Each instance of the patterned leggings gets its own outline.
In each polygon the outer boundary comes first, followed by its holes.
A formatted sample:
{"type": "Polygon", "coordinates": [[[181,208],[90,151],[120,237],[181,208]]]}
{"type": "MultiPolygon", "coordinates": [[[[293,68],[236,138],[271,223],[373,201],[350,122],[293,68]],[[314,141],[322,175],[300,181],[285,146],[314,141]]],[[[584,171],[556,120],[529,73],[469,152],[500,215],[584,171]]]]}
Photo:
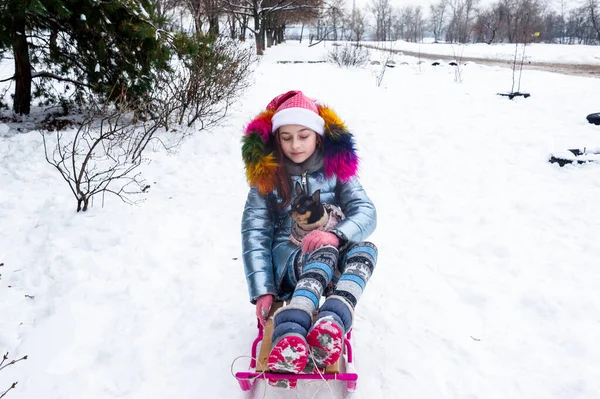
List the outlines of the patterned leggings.
{"type": "Polygon", "coordinates": [[[330,246],[323,247],[304,255],[299,251],[290,263],[287,274],[288,284],[295,287],[293,296],[290,304],[297,308],[304,309],[310,316],[318,308],[320,297],[324,294],[328,296],[332,295],[343,298],[352,309],[356,306],[374,270],[377,259],[377,249],[375,245],[367,241],[350,244],[340,252],[335,248],[330,246]]]}

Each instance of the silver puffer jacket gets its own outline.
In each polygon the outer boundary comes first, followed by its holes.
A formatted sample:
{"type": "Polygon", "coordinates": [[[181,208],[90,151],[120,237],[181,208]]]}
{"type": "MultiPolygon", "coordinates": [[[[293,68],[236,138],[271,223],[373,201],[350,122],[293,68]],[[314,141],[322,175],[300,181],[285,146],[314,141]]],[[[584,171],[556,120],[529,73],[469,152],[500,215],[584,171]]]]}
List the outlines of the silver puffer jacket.
{"type": "MultiPolygon", "coordinates": [[[[243,258],[250,299],[253,304],[259,296],[273,293],[279,300],[287,299],[291,293],[282,291],[282,284],[290,259],[300,248],[289,241],[293,220],[289,214],[290,206],[281,211],[277,205],[281,201],[275,191],[264,195],[260,194],[257,187],[252,187],[248,195],[242,218],[242,242],[243,258]]],[[[302,182],[307,193],[320,190],[321,202],[337,205],[341,208],[346,218],[338,224],[332,232],[351,242],[364,241],[376,228],[376,210],[357,178],[353,177],[345,182],[340,181],[335,175],[327,178],[322,170],[301,176],[292,176],[293,184],[297,181],[302,182]]]]}

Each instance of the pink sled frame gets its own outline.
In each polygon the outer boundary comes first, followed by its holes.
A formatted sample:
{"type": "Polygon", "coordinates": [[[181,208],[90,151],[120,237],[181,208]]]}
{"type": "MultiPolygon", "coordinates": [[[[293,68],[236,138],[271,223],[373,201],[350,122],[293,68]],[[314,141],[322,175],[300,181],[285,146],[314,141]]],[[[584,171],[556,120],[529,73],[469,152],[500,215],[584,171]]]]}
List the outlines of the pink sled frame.
{"type": "Polygon", "coordinates": [[[298,374],[272,373],[260,373],[256,372],[257,347],[263,338],[263,326],[258,322],[258,335],[252,343],[250,369],[255,371],[237,372],[235,376],[242,390],[247,391],[251,390],[258,379],[285,380],[333,380],[344,381],[346,385],[346,389],[351,392],[356,389],[358,377],[357,373],[348,371],[349,366],[353,366],[353,353],[352,346],[350,341],[351,337],[351,331],[348,331],[344,339],[346,359],[345,363],[345,372],[341,373],[320,373],[298,374]]]}

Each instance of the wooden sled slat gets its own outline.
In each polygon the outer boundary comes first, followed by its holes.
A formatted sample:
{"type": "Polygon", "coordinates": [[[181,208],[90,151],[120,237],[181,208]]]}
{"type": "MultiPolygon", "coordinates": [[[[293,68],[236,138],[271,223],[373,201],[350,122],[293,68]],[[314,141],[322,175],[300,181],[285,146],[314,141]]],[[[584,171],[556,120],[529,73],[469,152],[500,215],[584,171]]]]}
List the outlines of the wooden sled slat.
{"type": "Polygon", "coordinates": [[[271,308],[268,319],[264,328],[263,337],[258,358],[256,370],[258,372],[270,372],[267,365],[268,361],[268,356],[270,352],[272,344],[272,336],[274,328],[273,315],[279,308],[283,306],[283,302],[279,301],[280,302],[274,302],[271,308]]]}
{"type": "Polygon", "coordinates": [[[336,363],[327,367],[325,373],[328,374],[338,374],[340,371],[340,365],[342,358],[342,356],[340,356],[340,357],[336,363]]]}

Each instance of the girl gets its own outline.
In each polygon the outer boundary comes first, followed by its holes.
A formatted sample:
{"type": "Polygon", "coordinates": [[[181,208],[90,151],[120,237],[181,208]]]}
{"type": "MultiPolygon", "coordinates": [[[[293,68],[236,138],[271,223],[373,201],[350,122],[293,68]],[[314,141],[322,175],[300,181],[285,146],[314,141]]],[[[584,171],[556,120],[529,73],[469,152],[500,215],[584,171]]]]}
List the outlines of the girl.
{"type": "Polygon", "coordinates": [[[251,301],[255,305],[257,318],[264,324],[274,300],[291,300],[288,305],[278,310],[274,316],[273,346],[268,359],[268,366],[273,371],[299,373],[307,364],[309,353],[320,367],[335,364],[342,352],[344,335],[352,327],[353,311],[375,267],[378,249],[371,243],[364,241],[376,228],[376,209],[356,177],[358,162],[352,135],[332,109],[317,104],[299,91],[290,91],[275,98],[247,127],[243,140],[242,153],[248,181],[251,187],[243,213],[241,230],[244,267],[251,301]],[[304,237],[301,247],[289,241],[292,222],[289,212],[295,182],[299,182],[307,194],[320,190],[321,202],[339,206],[346,217],[330,231],[313,231],[304,237]],[[334,284],[333,293],[326,298],[313,323],[313,315],[325,290],[330,283],[334,284]]]}

